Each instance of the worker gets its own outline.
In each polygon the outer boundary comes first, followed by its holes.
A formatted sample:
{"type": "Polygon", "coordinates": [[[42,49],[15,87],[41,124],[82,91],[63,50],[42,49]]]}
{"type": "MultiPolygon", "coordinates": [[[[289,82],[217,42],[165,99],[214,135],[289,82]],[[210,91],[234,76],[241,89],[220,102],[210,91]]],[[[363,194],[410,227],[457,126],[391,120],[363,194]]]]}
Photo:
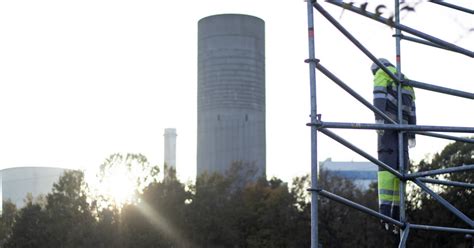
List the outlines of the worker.
{"type": "MultiPolygon", "coordinates": [[[[371,67],[371,71],[374,76],[373,102],[375,107],[384,113],[394,121],[398,121],[398,84],[374,62],[371,67]]],[[[378,187],[379,209],[380,213],[399,221],[400,202],[399,185],[400,180],[396,176],[380,167],[379,166],[378,177],[378,187]]],[[[377,130],[378,136],[378,159],[395,170],[399,170],[399,163],[398,130],[377,130]]],[[[402,85],[402,124],[416,124],[416,120],[415,95],[412,86],[402,85]]],[[[403,132],[403,155],[405,168],[407,168],[409,159],[408,152],[408,148],[413,148],[416,144],[414,134],[403,132]]],[[[382,64],[393,74],[397,77],[397,69],[387,59],[381,58],[377,60],[382,64]]],[[[375,120],[377,124],[391,123],[384,120],[382,116],[375,114],[375,120]]],[[[387,230],[398,232],[398,229],[392,229],[392,226],[382,221],[383,227],[387,230]]],[[[405,79],[404,74],[401,78],[405,79]]]]}

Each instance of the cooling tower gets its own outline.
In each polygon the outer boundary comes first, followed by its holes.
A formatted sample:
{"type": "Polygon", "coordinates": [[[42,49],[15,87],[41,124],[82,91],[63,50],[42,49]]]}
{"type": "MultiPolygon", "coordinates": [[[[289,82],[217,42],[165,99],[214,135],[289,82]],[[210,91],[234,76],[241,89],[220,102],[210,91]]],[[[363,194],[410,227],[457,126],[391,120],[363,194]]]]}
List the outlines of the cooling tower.
{"type": "Polygon", "coordinates": [[[35,198],[41,195],[45,196],[52,191],[53,184],[58,182],[60,176],[62,176],[66,169],[50,167],[18,167],[5,169],[0,171],[2,180],[1,184],[2,188],[2,201],[8,200],[15,204],[17,208],[21,208],[25,206],[25,200],[28,194],[35,198]]]}
{"type": "Polygon", "coordinates": [[[206,17],[198,22],[198,97],[197,176],[207,171],[211,173],[215,172],[222,173],[226,171],[234,161],[238,161],[248,164],[254,164],[258,169],[257,176],[265,176],[266,157],[265,114],[265,32],[264,21],[256,17],[237,14],[225,14],[206,17]]]}

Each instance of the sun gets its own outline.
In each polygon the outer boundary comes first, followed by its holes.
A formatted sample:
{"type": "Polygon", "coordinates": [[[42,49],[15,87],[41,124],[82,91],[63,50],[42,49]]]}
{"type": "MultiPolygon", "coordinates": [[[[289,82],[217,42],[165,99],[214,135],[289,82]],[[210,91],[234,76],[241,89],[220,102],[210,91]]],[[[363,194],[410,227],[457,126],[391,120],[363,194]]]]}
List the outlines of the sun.
{"type": "Polygon", "coordinates": [[[136,198],[137,187],[136,183],[136,179],[130,171],[123,167],[115,167],[108,170],[100,176],[93,175],[89,178],[88,183],[90,190],[93,199],[97,201],[98,206],[102,208],[111,206],[121,208],[127,204],[133,203],[136,198]]]}
{"type": "Polygon", "coordinates": [[[159,170],[157,166],[152,166],[143,154],[121,154],[117,153],[109,156],[104,163],[99,166],[85,171],[85,175],[89,196],[90,202],[96,204],[99,209],[110,208],[116,208],[120,210],[124,205],[139,203],[139,198],[146,187],[152,183],[157,181],[157,177],[159,170]]]}
{"type": "Polygon", "coordinates": [[[107,176],[107,178],[104,178],[102,185],[106,191],[105,193],[112,199],[116,204],[121,206],[127,203],[131,203],[134,197],[136,189],[133,180],[130,176],[130,174],[125,171],[117,171],[112,174],[107,176]]]}

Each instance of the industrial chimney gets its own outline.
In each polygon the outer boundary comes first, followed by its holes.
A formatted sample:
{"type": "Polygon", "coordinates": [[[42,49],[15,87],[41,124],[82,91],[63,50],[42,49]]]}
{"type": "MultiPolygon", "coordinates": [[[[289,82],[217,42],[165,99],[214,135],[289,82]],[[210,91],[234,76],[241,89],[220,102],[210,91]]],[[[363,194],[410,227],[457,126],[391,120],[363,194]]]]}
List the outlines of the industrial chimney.
{"type": "MultiPolygon", "coordinates": [[[[176,129],[174,128],[167,128],[165,129],[164,138],[164,160],[165,166],[166,164],[168,168],[176,170],[176,136],[177,138],[176,129]]],[[[166,179],[168,177],[167,172],[167,170],[164,170],[164,175],[166,179]]]]}

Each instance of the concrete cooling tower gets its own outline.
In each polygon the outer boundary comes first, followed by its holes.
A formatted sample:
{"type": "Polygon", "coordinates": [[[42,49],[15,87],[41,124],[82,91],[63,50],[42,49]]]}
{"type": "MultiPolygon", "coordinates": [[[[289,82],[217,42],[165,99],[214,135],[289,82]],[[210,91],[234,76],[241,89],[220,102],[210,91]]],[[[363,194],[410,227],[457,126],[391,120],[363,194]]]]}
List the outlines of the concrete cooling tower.
{"type": "Polygon", "coordinates": [[[234,161],[253,164],[258,168],[258,176],[264,176],[266,163],[265,104],[265,28],[263,20],[253,16],[234,14],[224,14],[205,17],[198,22],[198,101],[197,176],[207,171],[211,173],[215,172],[224,173],[234,161]]]}
{"type": "Polygon", "coordinates": [[[8,200],[15,204],[17,208],[21,208],[25,206],[25,200],[28,194],[35,198],[41,195],[44,196],[52,192],[53,184],[58,182],[59,178],[68,170],[62,168],[46,167],[17,167],[0,170],[1,177],[2,195],[2,202],[8,200]]]}

